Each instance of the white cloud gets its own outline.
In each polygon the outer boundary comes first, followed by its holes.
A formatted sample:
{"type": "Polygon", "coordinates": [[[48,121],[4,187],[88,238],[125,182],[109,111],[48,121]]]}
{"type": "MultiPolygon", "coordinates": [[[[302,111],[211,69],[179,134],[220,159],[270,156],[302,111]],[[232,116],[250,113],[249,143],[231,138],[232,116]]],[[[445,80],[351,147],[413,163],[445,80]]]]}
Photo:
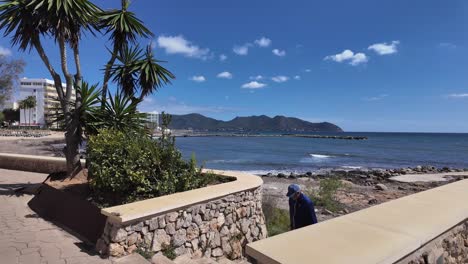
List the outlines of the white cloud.
{"type": "Polygon", "coordinates": [[[255,81],[251,81],[253,82],[246,83],[241,86],[241,88],[252,89],[257,89],[262,88],[268,85],[266,85],[266,84],[255,81]]]}
{"type": "Polygon", "coordinates": [[[182,35],[177,36],[162,36],[158,37],[157,42],[158,46],[164,49],[166,53],[171,54],[181,54],[187,57],[205,59],[209,58],[210,54],[210,50],[207,48],[201,48],[198,46],[194,45],[189,41],[185,39],[182,35]]]}
{"type": "Polygon", "coordinates": [[[223,54],[220,54],[219,56],[219,60],[222,61],[228,60],[227,59],[227,55],[223,54]]]}
{"type": "Polygon", "coordinates": [[[386,94],[382,94],[377,96],[372,97],[368,97],[362,99],[365,101],[378,101],[383,99],[389,96],[386,94]]]}
{"type": "Polygon", "coordinates": [[[293,77],[295,78],[293,79],[297,80],[301,80],[301,76],[297,75],[293,77]]]}
{"type": "Polygon", "coordinates": [[[249,79],[254,80],[261,80],[265,78],[261,75],[256,75],[258,76],[250,76],[249,79]]]}
{"type": "Polygon", "coordinates": [[[460,94],[452,94],[448,95],[448,97],[453,98],[468,98],[468,93],[462,93],[460,94]]]}
{"type": "Polygon", "coordinates": [[[225,71],[220,73],[216,76],[219,78],[230,79],[232,79],[233,75],[229,72],[225,71]]]}
{"type": "Polygon", "coordinates": [[[309,73],[309,72],[313,71],[310,69],[305,69],[305,72],[309,73]]]}
{"type": "Polygon", "coordinates": [[[1,45],[0,47],[0,55],[5,56],[10,56],[12,53],[10,49],[2,47],[1,45]]]}
{"type": "Polygon", "coordinates": [[[271,42],[272,42],[271,39],[265,38],[267,37],[263,37],[259,39],[254,41],[254,43],[260,47],[266,47],[270,46],[271,42]]]}
{"type": "Polygon", "coordinates": [[[398,44],[400,44],[400,41],[393,41],[390,43],[385,43],[387,42],[381,43],[377,43],[369,46],[368,49],[374,51],[380,55],[388,55],[393,54],[398,52],[397,47],[398,44]]]}
{"type": "Polygon", "coordinates": [[[252,44],[248,43],[245,44],[241,46],[234,46],[233,48],[233,52],[237,54],[238,55],[244,56],[248,54],[249,48],[252,44]]]}
{"type": "Polygon", "coordinates": [[[285,82],[289,80],[289,77],[280,75],[278,76],[272,77],[272,79],[274,82],[281,83],[285,82]]]}
{"type": "Polygon", "coordinates": [[[455,44],[447,42],[443,42],[438,45],[443,48],[454,49],[458,47],[455,44]]]}
{"type": "Polygon", "coordinates": [[[273,49],[272,52],[273,54],[277,56],[282,57],[286,55],[286,51],[277,49],[273,49]]]}
{"type": "Polygon", "coordinates": [[[189,79],[196,82],[202,82],[206,81],[206,78],[204,76],[200,75],[201,76],[194,76],[189,79]]]}
{"type": "Polygon", "coordinates": [[[341,53],[333,55],[326,56],[323,60],[331,60],[339,63],[347,61],[349,61],[349,65],[350,64],[354,66],[364,63],[366,63],[368,60],[367,56],[363,53],[356,53],[356,54],[352,51],[348,49],[346,50],[345,50],[341,53]]]}

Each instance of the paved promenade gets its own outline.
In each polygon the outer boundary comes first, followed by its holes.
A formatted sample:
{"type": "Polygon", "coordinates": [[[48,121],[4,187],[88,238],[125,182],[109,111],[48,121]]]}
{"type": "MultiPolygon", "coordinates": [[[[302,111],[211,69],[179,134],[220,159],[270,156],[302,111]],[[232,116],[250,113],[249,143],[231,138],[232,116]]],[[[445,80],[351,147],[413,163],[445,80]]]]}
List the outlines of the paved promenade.
{"type": "Polygon", "coordinates": [[[32,186],[41,182],[46,178],[46,174],[33,173],[0,169],[0,263],[5,264],[17,264],[21,263],[28,264],[42,263],[53,264],[76,264],[81,263],[85,264],[104,263],[113,263],[107,259],[102,259],[98,256],[87,246],[78,239],[50,222],[38,217],[26,204],[33,197],[30,195],[22,195],[18,196],[11,190],[25,186],[32,186]]]}

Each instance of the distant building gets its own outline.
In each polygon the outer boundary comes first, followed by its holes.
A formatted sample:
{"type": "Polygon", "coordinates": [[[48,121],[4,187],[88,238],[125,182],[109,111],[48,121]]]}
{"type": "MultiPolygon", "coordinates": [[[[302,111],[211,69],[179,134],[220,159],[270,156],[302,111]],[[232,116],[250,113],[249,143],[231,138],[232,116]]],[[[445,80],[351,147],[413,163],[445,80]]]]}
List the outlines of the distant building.
{"type": "MultiPolygon", "coordinates": [[[[28,109],[24,110],[20,110],[20,125],[28,125],[31,121],[31,125],[44,127],[45,126],[50,126],[54,115],[57,111],[57,106],[59,106],[58,95],[54,83],[54,81],[46,79],[33,79],[23,78],[20,82],[19,100],[23,100],[29,96],[35,96],[37,104],[35,108],[30,111],[28,109]]],[[[74,90],[72,90],[72,94],[71,98],[73,102],[76,99],[74,90]]],[[[66,84],[62,84],[65,92],[66,84]]]]}
{"type": "Polygon", "coordinates": [[[0,106],[0,111],[6,109],[11,109],[15,110],[18,109],[18,103],[16,102],[5,102],[3,106],[0,106]]]}
{"type": "Polygon", "coordinates": [[[159,127],[159,113],[155,111],[146,113],[145,112],[146,116],[146,122],[148,123],[148,127],[152,129],[158,129],[159,127]]]}

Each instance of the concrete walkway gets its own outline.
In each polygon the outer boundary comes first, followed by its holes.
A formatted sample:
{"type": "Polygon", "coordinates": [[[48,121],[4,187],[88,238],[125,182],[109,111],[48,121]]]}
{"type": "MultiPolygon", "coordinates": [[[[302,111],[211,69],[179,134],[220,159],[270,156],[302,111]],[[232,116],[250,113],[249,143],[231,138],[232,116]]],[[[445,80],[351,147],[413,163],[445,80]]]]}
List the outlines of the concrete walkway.
{"type": "Polygon", "coordinates": [[[46,178],[47,174],[42,174],[18,171],[0,169],[0,263],[5,264],[17,264],[21,263],[28,264],[42,263],[53,264],[57,263],[64,264],[76,264],[81,263],[85,264],[104,263],[113,263],[107,259],[102,259],[94,253],[93,249],[83,243],[78,239],[55,225],[37,216],[26,204],[33,197],[30,195],[22,195],[18,196],[11,190],[25,186],[32,186],[41,182],[46,178]]]}
{"type": "Polygon", "coordinates": [[[395,176],[390,178],[390,180],[401,182],[409,183],[414,182],[440,182],[447,181],[452,177],[464,177],[468,178],[468,172],[449,172],[451,173],[447,173],[425,174],[410,174],[395,176]]]}

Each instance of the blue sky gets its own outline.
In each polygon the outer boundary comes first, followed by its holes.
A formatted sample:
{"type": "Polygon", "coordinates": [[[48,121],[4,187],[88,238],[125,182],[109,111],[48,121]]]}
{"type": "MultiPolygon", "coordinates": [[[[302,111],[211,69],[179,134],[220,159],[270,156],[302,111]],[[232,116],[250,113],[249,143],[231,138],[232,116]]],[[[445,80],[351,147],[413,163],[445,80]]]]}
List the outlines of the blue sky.
{"type": "MultiPolygon", "coordinates": [[[[176,114],[196,112],[219,119],[228,120],[237,116],[260,115],[282,115],[298,117],[310,121],[327,121],[335,123],[347,131],[468,132],[468,2],[463,0],[443,1],[427,0],[363,1],[279,1],[275,0],[237,1],[202,0],[198,1],[155,1],[133,0],[131,7],[155,34],[153,40],[141,40],[142,46],[152,43],[157,58],[168,61],[165,65],[178,77],[173,83],[148,98],[140,107],[146,111],[166,111],[176,114]]],[[[102,65],[107,61],[106,38],[88,36],[83,39],[82,59],[86,81],[102,82],[102,65]]],[[[25,76],[32,78],[50,78],[36,53],[25,54],[10,46],[8,38],[0,37],[0,52],[27,61],[25,76]]],[[[54,61],[58,62],[58,52],[52,42],[46,41],[47,50],[54,61]]],[[[118,7],[120,1],[101,1],[93,1],[104,8],[118,7]]]]}

